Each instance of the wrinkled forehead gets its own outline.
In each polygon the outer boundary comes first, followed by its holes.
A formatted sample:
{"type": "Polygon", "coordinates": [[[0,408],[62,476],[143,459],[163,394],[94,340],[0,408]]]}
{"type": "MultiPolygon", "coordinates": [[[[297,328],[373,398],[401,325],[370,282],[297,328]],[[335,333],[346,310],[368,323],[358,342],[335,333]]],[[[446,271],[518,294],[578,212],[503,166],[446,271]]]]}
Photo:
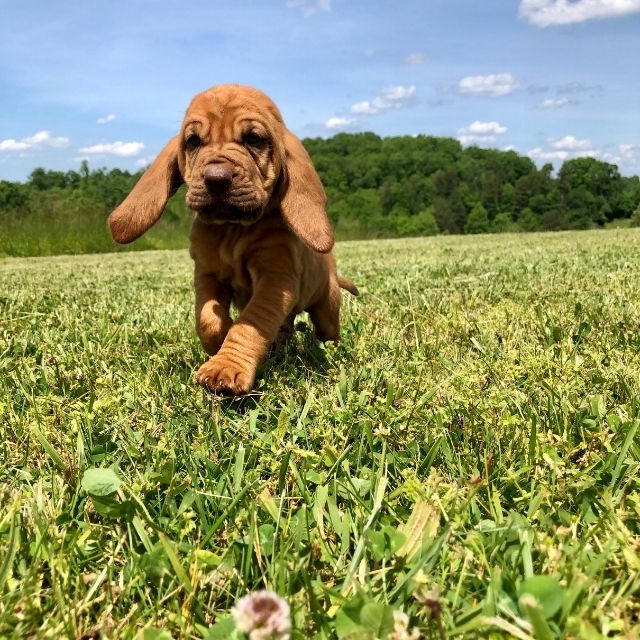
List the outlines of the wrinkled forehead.
{"type": "Polygon", "coordinates": [[[219,85],[197,95],[193,99],[186,112],[184,122],[185,127],[192,123],[200,123],[213,127],[233,127],[245,121],[260,123],[270,132],[282,125],[282,117],[277,107],[265,94],[255,89],[238,85],[219,85]]]}

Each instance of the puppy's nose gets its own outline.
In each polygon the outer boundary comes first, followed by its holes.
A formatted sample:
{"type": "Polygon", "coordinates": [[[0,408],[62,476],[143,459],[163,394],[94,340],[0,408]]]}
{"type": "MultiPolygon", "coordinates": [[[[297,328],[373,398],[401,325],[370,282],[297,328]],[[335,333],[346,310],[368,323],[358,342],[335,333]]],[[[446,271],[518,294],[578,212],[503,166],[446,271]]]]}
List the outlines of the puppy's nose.
{"type": "Polygon", "coordinates": [[[210,192],[216,193],[220,193],[227,189],[231,183],[233,178],[233,171],[228,165],[215,163],[207,165],[203,174],[205,185],[210,192]]]}

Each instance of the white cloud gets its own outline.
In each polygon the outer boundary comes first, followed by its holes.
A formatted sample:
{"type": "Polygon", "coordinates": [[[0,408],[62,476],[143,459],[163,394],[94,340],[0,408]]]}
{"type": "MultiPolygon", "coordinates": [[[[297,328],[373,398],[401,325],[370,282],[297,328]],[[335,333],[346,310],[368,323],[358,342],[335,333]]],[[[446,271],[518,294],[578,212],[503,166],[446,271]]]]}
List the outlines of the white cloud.
{"type": "Polygon", "coordinates": [[[25,150],[30,148],[32,146],[24,142],[17,141],[13,139],[8,139],[0,141],[0,151],[20,151],[25,150]]]}
{"type": "Polygon", "coordinates": [[[578,0],[572,2],[568,0],[521,0],[519,8],[519,15],[528,20],[529,23],[539,27],[553,26],[570,24],[595,19],[611,18],[640,12],[640,0],[578,0]]]}
{"type": "Polygon", "coordinates": [[[358,122],[355,118],[339,116],[335,116],[330,118],[325,122],[325,126],[330,129],[348,129],[352,127],[358,122]]]}
{"type": "Polygon", "coordinates": [[[463,94],[486,95],[493,97],[497,97],[507,95],[513,93],[520,86],[518,81],[512,73],[503,73],[501,74],[492,74],[484,76],[469,76],[464,78],[459,82],[458,87],[459,92],[463,94]]]}
{"type": "Polygon", "coordinates": [[[351,116],[339,115],[333,116],[326,120],[325,125],[326,129],[343,130],[356,128],[359,123],[359,116],[368,116],[378,114],[393,109],[399,109],[409,105],[415,100],[416,88],[414,85],[393,85],[383,89],[371,100],[362,101],[352,105],[350,109],[351,116]]]}
{"type": "Polygon", "coordinates": [[[579,151],[574,154],[575,157],[587,157],[594,158],[600,155],[600,154],[597,150],[593,149],[589,149],[585,150],[579,151]]]}
{"type": "Polygon", "coordinates": [[[569,105],[570,103],[569,99],[565,97],[554,99],[552,98],[546,99],[537,105],[541,109],[558,109],[569,105]]]}
{"type": "Polygon", "coordinates": [[[563,161],[575,158],[594,158],[619,166],[624,166],[629,173],[636,173],[640,167],[633,155],[635,151],[640,151],[640,145],[626,144],[619,144],[617,148],[619,152],[604,151],[593,148],[589,140],[578,140],[571,136],[567,136],[559,140],[549,140],[550,145],[554,147],[554,150],[538,148],[530,150],[527,155],[534,160],[543,162],[556,161],[563,161]]]}
{"type": "Polygon", "coordinates": [[[623,166],[630,175],[640,173],[640,145],[630,144],[619,144],[618,147],[619,154],[608,152],[597,153],[597,156],[602,160],[618,166],[619,167],[623,166]]]}
{"type": "Polygon", "coordinates": [[[404,101],[410,98],[415,94],[416,88],[414,85],[407,86],[399,85],[394,85],[382,90],[380,96],[386,101],[393,105],[397,101],[404,101]]]}
{"type": "Polygon", "coordinates": [[[287,7],[292,8],[300,8],[306,16],[310,16],[322,11],[327,12],[331,12],[332,8],[331,4],[331,0],[318,0],[315,2],[307,0],[287,0],[287,7]]]}
{"type": "Polygon", "coordinates": [[[31,146],[48,146],[56,148],[64,148],[68,146],[70,142],[69,138],[63,137],[53,137],[49,131],[40,131],[33,135],[23,139],[23,141],[31,146]]]}
{"type": "Polygon", "coordinates": [[[107,115],[103,117],[98,118],[96,122],[99,124],[106,124],[116,119],[116,115],[112,113],[107,115]]]}
{"type": "Polygon", "coordinates": [[[636,152],[640,151],[640,145],[628,144],[620,144],[618,148],[621,154],[625,159],[630,160],[635,159],[636,152]]]}
{"type": "Polygon", "coordinates": [[[474,121],[471,125],[462,131],[477,134],[503,134],[507,132],[507,127],[506,127],[495,121],[486,122],[478,121],[474,121]]]}
{"type": "Polygon", "coordinates": [[[415,98],[416,88],[414,85],[407,86],[401,85],[393,85],[380,91],[378,95],[371,101],[361,101],[351,106],[351,113],[357,115],[372,115],[394,108],[401,108],[411,102],[415,98]]]}
{"type": "Polygon", "coordinates": [[[26,143],[31,146],[34,145],[45,143],[51,138],[50,133],[46,131],[41,131],[36,133],[31,136],[28,136],[22,139],[24,143],[26,143]]]}
{"type": "Polygon", "coordinates": [[[465,145],[496,142],[496,135],[501,135],[507,132],[508,128],[495,121],[485,122],[479,121],[475,121],[467,127],[459,129],[457,138],[461,144],[465,145]]]}
{"type": "Polygon", "coordinates": [[[131,157],[139,155],[144,150],[145,146],[143,142],[126,142],[116,141],[118,142],[103,144],[98,144],[83,148],[81,148],[79,152],[93,155],[98,154],[114,155],[122,157],[131,157]]]}
{"type": "Polygon", "coordinates": [[[426,57],[424,53],[420,52],[414,52],[405,57],[405,62],[412,65],[417,65],[422,64],[426,61],[426,57]]]}
{"type": "Polygon", "coordinates": [[[538,147],[531,150],[526,154],[530,157],[535,160],[547,161],[556,160],[564,161],[569,155],[568,151],[559,150],[557,151],[546,151],[538,147]]]}
{"type": "Polygon", "coordinates": [[[0,141],[0,151],[23,151],[29,149],[36,149],[44,147],[65,148],[69,146],[70,142],[69,138],[65,137],[53,137],[49,131],[42,130],[30,136],[25,137],[18,141],[11,139],[0,141]]]}
{"type": "Polygon", "coordinates": [[[601,154],[600,155],[600,159],[606,162],[617,165],[620,165],[621,161],[620,157],[610,153],[611,152],[605,152],[601,154]]]}
{"type": "Polygon", "coordinates": [[[369,58],[375,57],[376,53],[375,49],[371,48],[369,48],[364,51],[364,55],[369,58]]]}
{"type": "Polygon", "coordinates": [[[369,115],[377,113],[379,109],[375,108],[371,102],[367,101],[362,101],[351,106],[351,112],[355,114],[365,114],[369,115]]]}
{"type": "Polygon", "coordinates": [[[586,150],[592,148],[592,144],[590,140],[586,139],[578,139],[572,135],[568,135],[559,139],[550,139],[549,143],[552,148],[559,150],[567,150],[571,151],[586,150]]]}
{"type": "Polygon", "coordinates": [[[353,129],[358,125],[359,121],[358,117],[373,115],[392,109],[400,109],[410,104],[415,99],[416,89],[415,85],[392,85],[381,90],[373,99],[359,102],[352,105],[350,109],[351,116],[342,116],[338,115],[330,117],[325,123],[326,128],[335,130],[344,129],[353,129]]]}

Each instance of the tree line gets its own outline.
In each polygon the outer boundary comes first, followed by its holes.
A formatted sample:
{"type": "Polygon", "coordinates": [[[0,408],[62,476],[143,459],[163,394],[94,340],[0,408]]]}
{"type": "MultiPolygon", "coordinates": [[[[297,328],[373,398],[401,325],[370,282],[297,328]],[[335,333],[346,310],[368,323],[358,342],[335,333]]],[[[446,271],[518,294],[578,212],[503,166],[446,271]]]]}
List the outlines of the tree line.
{"type": "MultiPolygon", "coordinates": [[[[589,157],[566,160],[555,175],[551,163],[538,168],[532,160],[515,152],[463,146],[455,139],[422,135],[381,138],[373,133],[339,134],[329,139],[315,138],[304,141],[327,190],[330,217],[340,239],[445,234],[584,229],[614,225],[640,225],[640,178],[621,176],[616,165],[589,157]]],[[[78,171],[61,172],[36,168],[25,183],[0,181],[0,252],[10,255],[113,250],[104,222],[109,212],[126,196],[141,174],[115,169],[92,169],[84,161],[78,171]],[[32,247],[20,248],[28,240],[32,247]]],[[[173,198],[159,226],[138,248],[185,246],[190,219],[182,190],[173,198]]]]}
{"type": "Polygon", "coordinates": [[[621,176],[616,165],[588,157],[564,161],[556,176],[550,163],[539,169],[531,159],[516,152],[474,147],[463,148],[456,139],[420,135],[383,138],[371,133],[341,134],[329,139],[307,139],[305,143],[323,180],[328,194],[330,215],[337,228],[367,235],[421,235],[439,233],[478,233],[512,231],[533,231],[592,228],[631,219],[634,214],[640,219],[640,178],[621,176]]]}

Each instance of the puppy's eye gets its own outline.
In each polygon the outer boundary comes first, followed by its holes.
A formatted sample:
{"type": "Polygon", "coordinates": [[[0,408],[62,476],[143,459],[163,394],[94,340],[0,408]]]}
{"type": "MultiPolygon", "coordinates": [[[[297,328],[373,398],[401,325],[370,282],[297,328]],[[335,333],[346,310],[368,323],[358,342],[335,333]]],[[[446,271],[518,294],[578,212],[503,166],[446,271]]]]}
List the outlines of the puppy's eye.
{"type": "Polygon", "coordinates": [[[254,132],[250,132],[244,135],[243,140],[244,144],[254,147],[259,147],[266,143],[266,138],[254,132]]]}
{"type": "Polygon", "coordinates": [[[191,134],[186,138],[185,142],[185,146],[190,150],[194,150],[201,146],[202,141],[199,136],[195,134],[191,134]]]}

